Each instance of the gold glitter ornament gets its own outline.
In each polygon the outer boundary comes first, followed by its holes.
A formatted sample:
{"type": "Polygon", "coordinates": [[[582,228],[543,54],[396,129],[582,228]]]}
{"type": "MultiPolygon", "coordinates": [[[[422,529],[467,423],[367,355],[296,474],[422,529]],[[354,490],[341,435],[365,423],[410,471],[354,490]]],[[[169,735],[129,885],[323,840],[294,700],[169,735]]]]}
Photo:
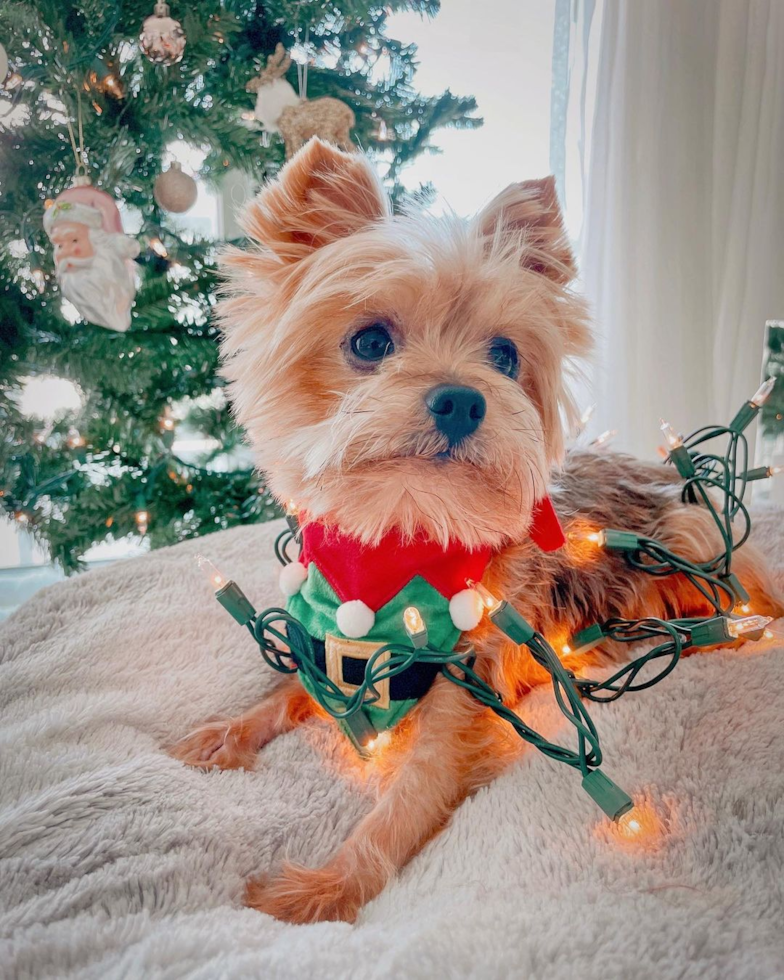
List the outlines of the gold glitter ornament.
{"type": "Polygon", "coordinates": [[[158,176],[153,184],[153,195],[157,203],[165,210],[172,213],[182,213],[188,211],[196,201],[198,193],[197,184],[193,177],[183,172],[180,163],[172,162],[169,169],[158,176]]]}

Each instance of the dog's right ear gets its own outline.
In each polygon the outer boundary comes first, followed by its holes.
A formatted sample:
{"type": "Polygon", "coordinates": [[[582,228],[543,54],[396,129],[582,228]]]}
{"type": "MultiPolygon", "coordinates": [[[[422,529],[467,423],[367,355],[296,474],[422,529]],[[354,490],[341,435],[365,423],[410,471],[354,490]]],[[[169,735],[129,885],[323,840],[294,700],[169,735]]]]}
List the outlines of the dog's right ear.
{"type": "Polygon", "coordinates": [[[242,225],[247,234],[262,247],[274,253],[282,263],[291,263],[303,259],[317,249],[355,233],[389,214],[388,199],[369,161],[361,154],[346,153],[314,137],[284,167],[276,180],[264,187],[242,217],[242,225]]]}

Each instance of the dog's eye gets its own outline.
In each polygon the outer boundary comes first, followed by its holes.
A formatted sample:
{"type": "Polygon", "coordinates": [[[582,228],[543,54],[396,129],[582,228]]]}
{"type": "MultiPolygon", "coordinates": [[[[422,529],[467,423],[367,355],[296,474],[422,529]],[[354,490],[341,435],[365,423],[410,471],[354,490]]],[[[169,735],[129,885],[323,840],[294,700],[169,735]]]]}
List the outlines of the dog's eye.
{"type": "Polygon", "coordinates": [[[514,343],[508,339],[499,337],[492,340],[489,347],[489,359],[494,368],[511,379],[516,379],[519,373],[519,357],[517,349],[514,343]]]}
{"type": "Polygon", "coordinates": [[[394,344],[387,327],[381,323],[375,323],[361,329],[351,337],[350,343],[351,351],[359,360],[367,362],[377,362],[394,352],[394,344]]]}

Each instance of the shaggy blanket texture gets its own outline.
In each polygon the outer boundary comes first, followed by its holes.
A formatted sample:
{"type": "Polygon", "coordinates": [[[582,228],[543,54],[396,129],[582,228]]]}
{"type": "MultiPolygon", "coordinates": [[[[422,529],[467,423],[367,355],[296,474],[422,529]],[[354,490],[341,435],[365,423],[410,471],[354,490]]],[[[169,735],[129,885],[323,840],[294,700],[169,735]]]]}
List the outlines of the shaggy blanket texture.
{"type": "MultiPolygon", "coordinates": [[[[276,869],[285,855],[310,865],[323,862],[371,804],[373,765],[358,763],[334,727],[316,721],[263,749],[255,772],[199,772],[167,757],[163,747],[211,715],[241,712],[276,682],[248,635],[218,606],[195,565],[200,550],[240,583],[259,609],[278,601],[271,544],[280,524],[229,531],[74,578],[44,590],[9,619],[0,631],[0,729],[2,768],[0,826],[0,975],[5,977],[154,978],[575,978],[586,980],[635,977],[758,980],[784,976],[784,626],[772,641],[689,657],[659,687],[591,710],[601,732],[608,774],[648,805],[661,825],[643,841],[626,842],[608,827],[571,770],[528,750],[511,770],[460,808],[449,825],[361,915],[359,922],[290,926],[240,906],[244,877],[276,869]]],[[[564,731],[549,693],[541,689],[519,706],[528,720],[551,734],[564,731]]],[[[771,511],[758,516],[755,537],[781,569],[782,515],[771,511]]]]}

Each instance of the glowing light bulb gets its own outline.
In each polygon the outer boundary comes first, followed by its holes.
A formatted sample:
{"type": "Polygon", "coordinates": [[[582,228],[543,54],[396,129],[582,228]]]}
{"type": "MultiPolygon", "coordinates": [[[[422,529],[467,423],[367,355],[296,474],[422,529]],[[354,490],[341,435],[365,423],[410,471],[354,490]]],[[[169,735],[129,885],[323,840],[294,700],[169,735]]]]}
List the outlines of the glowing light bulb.
{"type": "Polygon", "coordinates": [[[383,731],[375,737],[370,739],[365,743],[363,744],[363,748],[369,752],[376,754],[391,743],[391,733],[388,731],[383,731]]]}
{"type": "Polygon", "coordinates": [[[46,279],[44,271],[39,267],[31,269],[31,276],[39,294],[41,294],[45,291],[46,285],[46,279]]]}
{"type": "Polygon", "coordinates": [[[148,528],[149,514],[147,510],[138,510],[135,515],[135,520],[139,533],[143,535],[147,533],[148,528]]]}
{"type": "Polygon", "coordinates": [[[660,418],[660,428],[664,435],[670,450],[673,450],[683,446],[683,437],[674,430],[670,423],[663,418],[660,418]]]}
{"type": "Polygon", "coordinates": [[[784,472],[784,465],[777,465],[768,467],[768,476],[771,477],[778,475],[784,472]]]}
{"type": "Polygon", "coordinates": [[[618,429],[611,429],[603,432],[590,443],[590,446],[594,448],[600,448],[609,445],[618,433],[618,429]]]}
{"type": "Polygon", "coordinates": [[[605,539],[604,532],[600,530],[600,531],[587,532],[584,536],[586,540],[600,547],[603,547],[605,543],[605,539]]]}
{"type": "Polygon", "coordinates": [[[750,400],[750,404],[758,408],[765,404],[775,385],[776,379],[772,377],[762,383],[750,400]]]}
{"type": "Polygon", "coordinates": [[[159,237],[155,236],[149,240],[149,246],[152,251],[160,257],[164,258],[168,257],[168,252],[165,246],[159,237]]]}
{"type": "Polygon", "coordinates": [[[619,819],[618,824],[628,833],[634,835],[638,834],[642,828],[642,825],[635,815],[635,810],[633,809],[619,819]]]}
{"type": "Polygon", "coordinates": [[[596,405],[591,403],[583,412],[579,422],[581,431],[585,428],[591,419],[595,411],[596,405]]]}
{"type": "Polygon", "coordinates": [[[404,626],[409,637],[416,648],[420,648],[426,645],[428,638],[427,628],[421,615],[418,609],[413,606],[408,606],[404,612],[404,626]]]}
{"type": "Polygon", "coordinates": [[[416,607],[411,606],[405,609],[404,616],[405,623],[407,630],[411,633],[417,633],[423,631],[425,628],[424,622],[419,611],[416,607]]]}
{"type": "Polygon", "coordinates": [[[76,428],[72,427],[69,430],[66,442],[67,446],[72,449],[81,447],[85,445],[85,439],[76,428]]]}
{"type": "Polygon", "coordinates": [[[197,564],[199,569],[216,592],[225,586],[229,580],[221,573],[211,561],[201,554],[197,556],[197,564]]]}
{"type": "Polygon", "coordinates": [[[169,415],[167,411],[159,420],[159,424],[162,431],[174,431],[177,422],[169,415]]]}
{"type": "Polygon", "coordinates": [[[123,86],[119,78],[113,74],[109,74],[103,79],[102,86],[104,91],[116,98],[121,98],[124,94],[123,86]]]}
{"type": "Polygon", "coordinates": [[[562,647],[562,654],[567,655],[571,654],[572,650],[569,644],[565,643],[562,647]]]}
{"type": "Polygon", "coordinates": [[[298,508],[296,503],[293,499],[289,499],[286,504],[285,507],[286,516],[297,516],[298,512],[298,508]]]}
{"type": "Polygon", "coordinates": [[[763,638],[768,640],[773,639],[774,634],[771,630],[767,629],[765,629],[763,633],[763,638]]]}
{"type": "Polygon", "coordinates": [[[29,515],[25,512],[20,510],[15,512],[14,516],[16,521],[20,524],[24,525],[29,523],[29,515]]]}
{"type": "Polygon", "coordinates": [[[727,629],[731,636],[738,638],[748,634],[763,631],[768,625],[772,621],[772,617],[757,615],[753,615],[742,618],[728,621],[727,625],[727,629]]]}
{"type": "Polygon", "coordinates": [[[480,583],[469,579],[466,583],[468,587],[478,592],[489,615],[491,615],[499,609],[503,601],[497,598],[484,586],[480,583]]]}
{"type": "Polygon", "coordinates": [[[662,821],[653,805],[645,799],[636,798],[634,807],[626,813],[622,815],[614,825],[611,832],[618,843],[631,847],[642,847],[648,849],[656,846],[666,832],[662,821]]]}

